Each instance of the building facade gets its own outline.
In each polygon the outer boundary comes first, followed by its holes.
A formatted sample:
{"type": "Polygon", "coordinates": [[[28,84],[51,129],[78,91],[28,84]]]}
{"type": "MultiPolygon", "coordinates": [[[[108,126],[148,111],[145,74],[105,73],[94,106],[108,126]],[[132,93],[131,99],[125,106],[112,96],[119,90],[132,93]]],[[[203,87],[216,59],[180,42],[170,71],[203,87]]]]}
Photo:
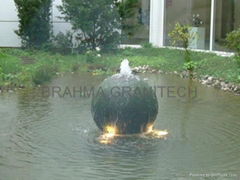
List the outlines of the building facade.
{"type": "MultiPolygon", "coordinates": [[[[190,46],[191,48],[196,49],[220,51],[232,51],[224,47],[224,40],[228,33],[240,27],[240,0],[139,0],[139,4],[135,9],[135,15],[128,21],[132,24],[135,24],[134,33],[128,39],[124,40],[123,44],[140,44],[149,42],[158,47],[171,46],[170,39],[168,35],[171,31],[176,23],[187,24],[192,27],[192,31],[197,32],[198,37],[190,46]]],[[[13,0],[0,0],[0,47],[18,47],[22,44],[19,38],[14,32],[18,27],[18,22],[17,11],[13,0]]],[[[55,35],[59,32],[65,32],[71,29],[71,25],[59,18],[61,14],[56,6],[61,5],[61,0],[53,0],[52,12],[53,32],[55,35]]]]}

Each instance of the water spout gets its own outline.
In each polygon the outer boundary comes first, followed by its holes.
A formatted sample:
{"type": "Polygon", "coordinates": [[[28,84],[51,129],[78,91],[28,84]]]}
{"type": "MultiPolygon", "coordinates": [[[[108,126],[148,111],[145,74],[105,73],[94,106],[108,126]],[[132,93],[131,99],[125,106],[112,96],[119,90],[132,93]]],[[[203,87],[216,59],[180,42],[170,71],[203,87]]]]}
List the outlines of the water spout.
{"type": "Polygon", "coordinates": [[[132,71],[129,65],[129,61],[126,59],[124,59],[121,63],[120,69],[120,73],[121,75],[125,75],[129,76],[132,75],[132,71]]]}

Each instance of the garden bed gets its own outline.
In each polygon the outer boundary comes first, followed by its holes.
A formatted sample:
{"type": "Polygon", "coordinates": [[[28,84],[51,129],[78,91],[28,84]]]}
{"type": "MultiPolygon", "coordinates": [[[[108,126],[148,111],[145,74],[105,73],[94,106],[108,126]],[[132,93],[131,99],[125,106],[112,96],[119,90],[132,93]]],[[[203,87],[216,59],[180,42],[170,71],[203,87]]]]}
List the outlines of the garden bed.
{"type": "MultiPolygon", "coordinates": [[[[136,49],[130,48],[120,49],[114,52],[108,53],[92,53],[68,55],[64,55],[48,52],[34,50],[34,51],[11,48],[6,49],[0,49],[0,86],[3,87],[9,86],[18,88],[19,87],[30,87],[42,84],[50,80],[55,76],[68,72],[74,73],[75,72],[88,71],[95,75],[102,74],[112,74],[117,72],[121,61],[126,57],[130,62],[130,64],[136,72],[169,73],[180,75],[181,77],[188,78],[188,74],[184,67],[184,56],[183,51],[174,49],[162,48],[142,48],[136,49]]],[[[240,74],[240,67],[233,57],[222,57],[212,53],[192,52],[191,58],[196,65],[194,72],[194,78],[199,80],[204,84],[229,91],[239,92],[240,74]]]]}

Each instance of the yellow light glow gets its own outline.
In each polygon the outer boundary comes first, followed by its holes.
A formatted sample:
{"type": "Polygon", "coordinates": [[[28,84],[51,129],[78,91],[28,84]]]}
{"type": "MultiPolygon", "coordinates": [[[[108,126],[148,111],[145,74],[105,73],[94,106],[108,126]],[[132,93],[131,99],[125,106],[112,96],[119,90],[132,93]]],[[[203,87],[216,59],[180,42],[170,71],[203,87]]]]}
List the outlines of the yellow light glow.
{"type": "Polygon", "coordinates": [[[159,137],[160,138],[165,136],[169,134],[168,133],[167,130],[162,131],[158,130],[153,130],[152,133],[154,137],[159,137]]]}
{"type": "Polygon", "coordinates": [[[109,125],[105,127],[104,132],[110,134],[117,134],[117,128],[114,126],[109,125]]]}
{"type": "MultiPolygon", "coordinates": [[[[116,126],[110,125],[109,125],[104,128],[104,132],[99,138],[99,142],[103,144],[111,144],[116,136],[122,136],[118,134],[118,130],[116,126]]],[[[168,131],[166,130],[157,130],[153,128],[153,124],[149,124],[147,127],[147,129],[146,133],[143,133],[150,136],[154,138],[164,138],[168,135],[168,131]]]]}
{"type": "Polygon", "coordinates": [[[118,132],[116,127],[114,126],[109,125],[105,127],[104,130],[104,134],[101,135],[99,139],[99,142],[103,144],[110,144],[116,135],[117,133],[118,132]]]}
{"type": "Polygon", "coordinates": [[[168,131],[166,130],[161,131],[163,130],[159,130],[153,129],[153,124],[149,124],[147,129],[146,134],[148,134],[156,138],[164,138],[167,134],[168,136],[168,131]]]}
{"type": "Polygon", "coordinates": [[[146,133],[151,133],[153,130],[153,124],[149,124],[151,125],[148,125],[146,133]]]}

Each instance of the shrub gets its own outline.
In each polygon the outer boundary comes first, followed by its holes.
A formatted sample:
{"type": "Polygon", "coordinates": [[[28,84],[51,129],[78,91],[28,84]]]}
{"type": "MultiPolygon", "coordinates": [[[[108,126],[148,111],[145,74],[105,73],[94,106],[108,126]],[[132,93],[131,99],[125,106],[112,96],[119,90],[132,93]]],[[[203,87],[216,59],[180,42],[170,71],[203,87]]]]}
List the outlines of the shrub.
{"type": "MultiPolygon", "coordinates": [[[[3,81],[4,77],[4,75],[1,65],[0,67],[0,82],[3,81]]],[[[1,85],[1,84],[0,83],[0,85],[1,85]]]]}
{"type": "Polygon", "coordinates": [[[0,51],[0,58],[3,57],[4,57],[4,54],[1,48],[0,51]]]}
{"type": "Polygon", "coordinates": [[[185,60],[186,62],[190,62],[191,61],[190,52],[188,49],[189,45],[189,40],[194,38],[197,35],[194,33],[190,33],[190,26],[188,25],[181,25],[180,23],[176,23],[176,24],[174,28],[169,34],[170,37],[173,45],[175,46],[178,43],[180,43],[183,47],[185,50],[185,60]]]}
{"type": "Polygon", "coordinates": [[[4,56],[0,57],[0,66],[2,70],[2,73],[6,74],[10,74],[10,73],[14,74],[20,71],[21,69],[21,64],[19,59],[13,56],[7,55],[2,55],[4,56]]]}
{"type": "Polygon", "coordinates": [[[19,23],[19,28],[16,32],[17,35],[22,39],[22,43],[24,47],[31,48],[38,48],[49,41],[51,28],[50,19],[51,14],[50,12],[51,4],[51,0],[14,0],[18,11],[19,23]]]}
{"type": "Polygon", "coordinates": [[[144,43],[143,42],[142,47],[146,49],[153,48],[153,45],[151,43],[147,42],[148,43],[144,43]]]}
{"type": "Polygon", "coordinates": [[[72,72],[77,72],[80,68],[81,65],[79,63],[75,63],[73,64],[72,65],[72,69],[71,67],[72,72]]]}
{"type": "Polygon", "coordinates": [[[227,41],[226,46],[229,48],[235,51],[236,51],[237,54],[235,55],[240,56],[240,28],[238,29],[233,31],[227,34],[226,41],[226,43],[227,41]]]}
{"type": "Polygon", "coordinates": [[[97,60],[98,56],[97,58],[98,53],[96,51],[92,51],[90,50],[86,52],[86,57],[85,55],[86,59],[86,62],[89,63],[93,63],[97,60]]]}
{"type": "Polygon", "coordinates": [[[44,65],[41,65],[33,72],[32,79],[35,85],[36,83],[36,85],[43,84],[45,82],[46,82],[50,81],[55,74],[56,72],[56,67],[52,65],[46,64],[42,64],[44,65]]]}
{"type": "Polygon", "coordinates": [[[73,36],[71,32],[69,31],[65,34],[61,32],[57,34],[57,35],[53,37],[52,45],[53,51],[63,54],[68,54],[72,52],[73,46],[73,36]]]}
{"type": "Polygon", "coordinates": [[[73,0],[63,0],[63,5],[58,7],[63,15],[64,13],[64,19],[72,24],[72,28],[74,32],[77,32],[76,40],[79,41],[79,48],[81,51],[85,50],[94,50],[98,47],[104,50],[117,48],[117,46],[120,42],[120,30],[119,32],[121,26],[119,13],[114,0],[83,0],[79,1],[73,0]]]}
{"type": "Polygon", "coordinates": [[[187,49],[189,45],[189,40],[193,38],[195,35],[196,34],[192,33],[189,32],[191,27],[188,25],[181,25],[180,23],[176,23],[175,27],[174,28],[169,34],[170,37],[173,45],[177,45],[175,44],[179,43],[184,47],[182,48],[187,49]]]}
{"type": "Polygon", "coordinates": [[[184,63],[183,68],[187,70],[192,71],[197,67],[197,63],[192,61],[184,63]]]}
{"type": "Polygon", "coordinates": [[[236,63],[239,69],[240,67],[240,56],[236,56],[235,55],[234,60],[236,63]]]}

